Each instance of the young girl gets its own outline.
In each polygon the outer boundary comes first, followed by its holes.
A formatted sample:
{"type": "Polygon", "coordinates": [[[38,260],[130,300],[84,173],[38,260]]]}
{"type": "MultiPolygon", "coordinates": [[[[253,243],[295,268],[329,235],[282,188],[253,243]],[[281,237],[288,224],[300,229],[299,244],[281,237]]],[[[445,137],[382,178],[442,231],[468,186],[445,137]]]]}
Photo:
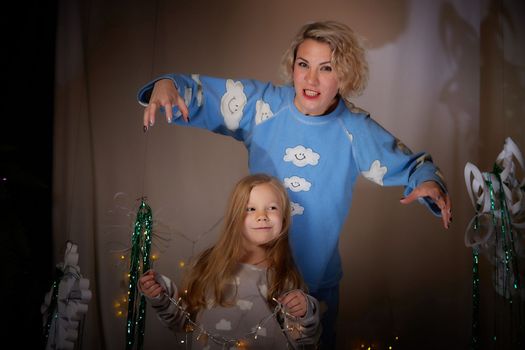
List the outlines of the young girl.
{"type": "Polygon", "coordinates": [[[318,301],[304,292],[304,284],[293,260],[288,241],[288,234],[291,218],[289,199],[283,185],[275,178],[260,173],[242,178],[235,187],[230,198],[222,232],[217,243],[200,255],[183,281],[184,293],[180,293],[171,281],[152,270],[145,273],[139,280],[139,288],[146,296],[162,322],[172,330],[192,330],[193,338],[192,348],[221,349],[237,346],[246,346],[251,349],[287,349],[289,344],[294,348],[309,346],[314,349],[320,334],[318,301]]]}
{"type": "Polygon", "coordinates": [[[243,142],[248,151],[250,173],[269,173],[283,182],[288,190],[293,209],[294,224],[290,232],[290,242],[296,263],[311,293],[327,309],[321,316],[323,328],[322,342],[325,349],[335,348],[335,325],[339,301],[339,282],[342,276],[341,260],[338,248],[339,236],[351,204],[354,185],[359,174],[382,186],[405,186],[403,205],[418,200],[428,206],[435,215],[442,217],[443,227],[448,228],[452,217],[450,199],[442,176],[426,152],[413,153],[399,140],[373,120],[367,112],[353,106],[350,99],[364,90],[367,81],[368,69],[364,50],[356,34],[346,25],[332,21],[308,23],[297,32],[283,58],[283,69],[286,82],[292,85],[279,86],[254,80],[231,80],[197,75],[171,74],[159,77],[142,88],[139,93],[139,102],[145,106],[144,117],[144,130],[153,125],[157,111],[163,108],[168,121],[185,126],[197,127],[233,137],[243,142]]]}

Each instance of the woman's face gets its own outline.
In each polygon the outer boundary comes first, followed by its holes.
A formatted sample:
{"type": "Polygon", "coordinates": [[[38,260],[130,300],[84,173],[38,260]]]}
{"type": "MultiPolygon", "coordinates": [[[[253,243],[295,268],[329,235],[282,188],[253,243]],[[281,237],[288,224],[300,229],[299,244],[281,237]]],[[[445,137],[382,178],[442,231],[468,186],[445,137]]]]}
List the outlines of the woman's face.
{"type": "Polygon", "coordinates": [[[331,63],[332,53],[329,44],[310,39],[307,39],[298,46],[295,60],[293,68],[293,80],[295,92],[294,104],[300,112],[306,115],[318,116],[329,113],[336,106],[339,83],[335,70],[331,63]]]}

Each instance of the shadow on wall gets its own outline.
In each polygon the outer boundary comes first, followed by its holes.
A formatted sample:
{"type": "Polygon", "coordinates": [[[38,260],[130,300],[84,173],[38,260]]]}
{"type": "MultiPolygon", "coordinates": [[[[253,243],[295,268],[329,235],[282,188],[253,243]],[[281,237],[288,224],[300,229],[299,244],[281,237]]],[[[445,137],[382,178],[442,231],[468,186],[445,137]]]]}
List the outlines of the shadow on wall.
{"type": "Polygon", "coordinates": [[[486,16],[481,23],[481,83],[480,114],[480,139],[479,148],[481,165],[486,168],[493,166],[490,162],[497,155],[503,144],[506,137],[510,137],[517,142],[519,146],[523,146],[523,130],[525,130],[525,89],[523,79],[525,71],[525,67],[512,62],[512,50],[520,46],[518,35],[518,25],[524,26],[516,22],[516,12],[523,14],[523,9],[520,10],[520,5],[516,5],[502,1],[491,0],[486,16]]]}
{"type": "MultiPolygon", "coordinates": [[[[440,94],[440,101],[444,103],[448,109],[454,124],[452,129],[457,133],[448,138],[454,141],[453,152],[453,162],[455,170],[462,169],[465,164],[460,164],[461,159],[460,155],[465,154],[469,155],[476,154],[475,150],[478,143],[478,130],[471,130],[477,127],[478,91],[472,91],[472,87],[478,86],[479,81],[473,81],[479,78],[479,56],[480,38],[474,27],[462,18],[453,5],[448,2],[441,6],[439,25],[439,32],[444,51],[451,62],[451,66],[455,68],[453,74],[445,83],[440,94]]],[[[454,184],[453,188],[461,188],[463,184],[454,184]]]]}
{"type": "Polygon", "coordinates": [[[376,1],[358,0],[352,1],[352,7],[360,10],[348,14],[348,20],[344,21],[359,33],[366,33],[366,41],[368,49],[376,49],[388,44],[396,41],[400,34],[404,32],[406,28],[409,12],[407,0],[376,1]],[[373,18],[373,22],[369,21],[373,18]]]}

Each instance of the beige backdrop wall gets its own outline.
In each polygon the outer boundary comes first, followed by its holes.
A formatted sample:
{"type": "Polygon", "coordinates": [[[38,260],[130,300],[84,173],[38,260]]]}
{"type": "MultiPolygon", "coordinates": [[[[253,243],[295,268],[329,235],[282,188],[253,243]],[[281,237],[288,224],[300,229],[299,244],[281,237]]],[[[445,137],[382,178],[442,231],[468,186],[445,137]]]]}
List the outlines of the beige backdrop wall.
{"type": "MultiPolygon", "coordinates": [[[[129,246],[139,197],[146,196],[155,220],[154,268],[179,282],[185,263],[191,256],[214,242],[229,192],[238,179],[248,173],[246,152],[240,142],[200,130],[170,126],[162,119],[145,135],[142,130],[142,109],[135,100],[138,88],[159,74],[171,72],[194,73],[233,78],[252,78],[280,83],[277,69],[281,54],[299,27],[307,21],[330,19],[345,22],[366,38],[371,72],[368,89],[355,102],[414,151],[428,150],[447,178],[453,201],[454,221],[450,230],[443,230],[440,221],[419,204],[399,205],[402,188],[383,188],[363,180],[358,180],[351,211],[341,236],[340,249],[344,261],[339,328],[341,349],[376,342],[393,344],[395,335],[403,347],[448,348],[451,343],[463,348],[468,344],[471,321],[471,252],[464,244],[464,230],[474,212],[464,186],[463,169],[468,160],[488,171],[508,135],[524,150],[524,49],[515,43],[523,42],[523,6],[510,1],[491,2],[411,0],[250,1],[130,1],[60,1],[57,58],[54,186],[55,257],[59,262],[67,238],[79,243],[81,272],[90,280],[94,296],[85,322],[83,349],[124,349],[125,317],[117,315],[124,305],[128,261],[119,259],[129,246]],[[503,72],[513,72],[512,100],[503,100],[503,72]]],[[[159,323],[148,309],[145,348],[175,347],[177,339],[159,323]]]]}

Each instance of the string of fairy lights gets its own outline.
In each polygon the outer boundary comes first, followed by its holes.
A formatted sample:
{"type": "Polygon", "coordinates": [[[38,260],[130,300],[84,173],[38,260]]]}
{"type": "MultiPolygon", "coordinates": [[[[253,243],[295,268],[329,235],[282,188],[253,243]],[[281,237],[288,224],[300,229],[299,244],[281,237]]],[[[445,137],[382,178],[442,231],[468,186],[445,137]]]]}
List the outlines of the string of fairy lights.
{"type": "MultiPolygon", "coordinates": [[[[299,336],[303,333],[303,327],[297,322],[297,318],[287,313],[283,305],[277,299],[272,298],[276,305],[272,313],[263,318],[253,327],[251,327],[252,331],[245,334],[237,338],[233,338],[225,337],[219,334],[210,332],[207,329],[197,322],[193,321],[189,314],[184,307],[182,303],[182,297],[176,300],[165,293],[163,294],[176,306],[180,313],[184,316],[186,324],[185,329],[186,333],[198,332],[196,340],[204,343],[205,346],[210,340],[224,348],[228,346],[231,347],[233,346],[240,349],[246,348],[248,339],[252,338],[256,341],[266,322],[280,314],[284,320],[288,320],[281,329],[284,332],[289,332],[299,336]]],[[[182,342],[188,345],[187,339],[180,342],[182,342]]]]}

